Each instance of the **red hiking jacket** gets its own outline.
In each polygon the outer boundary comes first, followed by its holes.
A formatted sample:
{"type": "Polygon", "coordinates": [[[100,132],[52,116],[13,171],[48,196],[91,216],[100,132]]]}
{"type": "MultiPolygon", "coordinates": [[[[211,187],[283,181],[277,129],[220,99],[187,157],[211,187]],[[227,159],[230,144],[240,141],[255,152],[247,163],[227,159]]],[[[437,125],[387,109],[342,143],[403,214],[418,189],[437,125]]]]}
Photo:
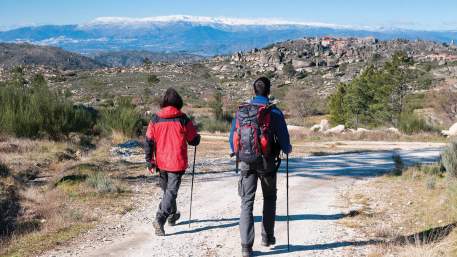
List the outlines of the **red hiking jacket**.
{"type": "Polygon", "coordinates": [[[186,115],[176,108],[171,106],[163,108],[153,116],[148,126],[146,134],[145,153],[146,151],[146,161],[155,164],[159,170],[170,172],[180,172],[185,171],[188,166],[187,145],[188,143],[195,146],[199,144],[200,138],[192,122],[186,115]]]}

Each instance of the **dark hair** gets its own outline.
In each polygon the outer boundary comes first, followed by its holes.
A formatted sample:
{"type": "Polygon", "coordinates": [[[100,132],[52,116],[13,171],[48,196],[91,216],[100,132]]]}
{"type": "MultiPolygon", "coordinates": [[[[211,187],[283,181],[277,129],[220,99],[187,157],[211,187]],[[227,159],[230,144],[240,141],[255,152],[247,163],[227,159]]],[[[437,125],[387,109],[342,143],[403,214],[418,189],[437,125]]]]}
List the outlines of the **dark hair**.
{"type": "Polygon", "coordinates": [[[163,108],[168,106],[172,106],[178,109],[181,109],[183,106],[183,101],[181,97],[178,93],[174,88],[168,88],[165,93],[160,103],[160,107],[163,108]]]}
{"type": "Polygon", "coordinates": [[[258,96],[262,96],[269,97],[267,96],[271,93],[270,92],[271,83],[269,79],[265,77],[260,77],[255,81],[253,85],[255,94],[258,96]]]}

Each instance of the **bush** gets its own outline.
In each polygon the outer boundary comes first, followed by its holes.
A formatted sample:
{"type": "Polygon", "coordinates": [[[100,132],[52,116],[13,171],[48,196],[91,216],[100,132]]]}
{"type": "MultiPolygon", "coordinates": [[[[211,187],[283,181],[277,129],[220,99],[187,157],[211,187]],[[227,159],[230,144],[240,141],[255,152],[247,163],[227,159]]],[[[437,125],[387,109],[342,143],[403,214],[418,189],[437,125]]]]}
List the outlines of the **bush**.
{"type": "Polygon", "coordinates": [[[452,141],[454,142],[449,143],[447,147],[445,149],[442,154],[441,159],[442,164],[447,172],[448,172],[449,176],[453,178],[457,178],[457,141],[452,141]]]}
{"type": "Polygon", "coordinates": [[[156,75],[152,74],[151,74],[149,75],[148,75],[147,79],[148,83],[154,85],[152,84],[156,84],[160,82],[160,80],[156,75]]]}
{"type": "Polygon", "coordinates": [[[35,138],[47,135],[52,138],[56,139],[71,132],[87,132],[94,126],[96,119],[96,115],[85,107],[81,106],[74,106],[73,103],[64,96],[52,91],[48,88],[47,83],[41,75],[37,75],[34,79],[31,85],[20,85],[14,82],[10,82],[0,88],[0,132],[21,137],[35,138]]]}
{"type": "Polygon", "coordinates": [[[91,174],[87,177],[86,182],[90,187],[94,188],[97,192],[102,194],[111,193],[121,193],[124,191],[123,190],[118,183],[109,177],[104,174],[100,172],[96,172],[92,174],[91,174]]]}
{"type": "Polygon", "coordinates": [[[404,133],[408,134],[412,134],[422,132],[430,132],[437,131],[437,129],[427,124],[427,122],[423,119],[422,119],[411,113],[405,113],[400,116],[399,129],[404,133]]]}
{"type": "Polygon", "coordinates": [[[126,97],[122,97],[118,99],[117,104],[113,107],[103,109],[101,112],[100,126],[104,132],[110,134],[114,132],[121,133],[128,137],[134,137],[139,134],[141,130],[143,121],[140,114],[132,103],[130,98],[126,97]]]}
{"type": "Polygon", "coordinates": [[[207,118],[201,118],[197,125],[199,130],[201,130],[213,133],[214,132],[228,132],[230,129],[231,125],[230,118],[228,117],[224,118],[226,119],[218,120],[214,119],[206,117],[207,118]]]}
{"type": "Polygon", "coordinates": [[[282,70],[284,74],[290,78],[292,78],[296,73],[296,71],[293,66],[292,63],[286,63],[283,68],[283,70],[282,70]]]}
{"type": "Polygon", "coordinates": [[[19,199],[18,190],[14,178],[10,176],[8,167],[0,162],[0,236],[13,232],[15,228],[17,217],[19,213],[21,208],[19,203],[19,199]]]}
{"type": "Polygon", "coordinates": [[[292,88],[288,90],[286,96],[287,108],[291,114],[295,117],[304,118],[309,116],[320,115],[324,114],[326,111],[326,101],[317,95],[310,89],[298,88],[292,88]]]}
{"type": "Polygon", "coordinates": [[[10,171],[9,169],[4,163],[0,162],[0,177],[6,177],[10,175],[10,171]]]}
{"type": "Polygon", "coordinates": [[[222,120],[223,118],[223,107],[222,94],[220,91],[216,91],[214,95],[212,100],[209,102],[209,106],[211,109],[214,115],[214,118],[217,120],[222,120]]]}

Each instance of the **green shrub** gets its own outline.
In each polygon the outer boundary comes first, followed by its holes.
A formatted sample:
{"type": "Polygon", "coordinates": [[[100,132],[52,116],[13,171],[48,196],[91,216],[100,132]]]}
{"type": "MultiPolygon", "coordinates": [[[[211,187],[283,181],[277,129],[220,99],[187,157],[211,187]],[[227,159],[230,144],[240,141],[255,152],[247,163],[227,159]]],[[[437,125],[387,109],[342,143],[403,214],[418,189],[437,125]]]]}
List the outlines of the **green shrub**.
{"type": "Polygon", "coordinates": [[[199,130],[201,130],[211,132],[228,132],[230,129],[231,123],[228,119],[217,120],[212,118],[204,117],[206,118],[201,118],[197,124],[199,130]]]}
{"type": "Polygon", "coordinates": [[[405,113],[400,116],[399,129],[404,133],[408,134],[412,134],[420,132],[432,132],[437,131],[437,129],[427,124],[425,120],[418,117],[412,113],[405,113]]]}
{"type": "Polygon", "coordinates": [[[16,221],[21,208],[19,201],[18,189],[16,184],[14,178],[10,176],[8,167],[0,162],[0,240],[4,234],[8,234],[14,231],[16,225],[16,221]]]}
{"type": "Polygon", "coordinates": [[[160,80],[156,75],[152,74],[150,74],[149,76],[148,74],[147,80],[149,84],[156,84],[160,82],[160,80]]]}
{"type": "Polygon", "coordinates": [[[457,178],[457,141],[450,142],[443,152],[441,158],[441,162],[449,176],[453,178],[457,178]]]}
{"type": "Polygon", "coordinates": [[[212,100],[209,102],[209,106],[211,109],[214,115],[214,118],[217,120],[222,120],[223,118],[224,113],[223,112],[223,107],[222,94],[220,91],[216,91],[214,95],[212,100]]]}
{"type": "Polygon", "coordinates": [[[99,124],[104,131],[109,134],[115,131],[120,132],[129,137],[133,137],[138,134],[142,127],[142,118],[140,114],[132,103],[130,98],[126,97],[122,97],[118,99],[117,103],[114,107],[110,107],[106,108],[101,111],[101,118],[99,124]]]}
{"type": "Polygon", "coordinates": [[[90,187],[94,188],[97,192],[101,194],[112,193],[121,193],[124,191],[123,190],[117,182],[112,179],[101,172],[94,172],[96,173],[91,174],[87,177],[86,182],[90,187]]]}
{"type": "Polygon", "coordinates": [[[48,136],[55,139],[73,132],[86,132],[94,126],[96,117],[95,113],[82,106],[74,106],[72,102],[61,95],[49,89],[45,80],[41,75],[37,75],[33,80],[31,85],[21,85],[14,81],[8,83],[0,88],[0,132],[21,137],[25,137],[34,138],[42,136],[48,136]]]}
{"type": "Polygon", "coordinates": [[[0,177],[6,177],[10,175],[10,171],[9,169],[4,163],[0,162],[0,177]]]}
{"type": "Polygon", "coordinates": [[[291,62],[289,62],[284,65],[282,70],[284,74],[290,78],[292,78],[297,72],[293,66],[291,62]]]}

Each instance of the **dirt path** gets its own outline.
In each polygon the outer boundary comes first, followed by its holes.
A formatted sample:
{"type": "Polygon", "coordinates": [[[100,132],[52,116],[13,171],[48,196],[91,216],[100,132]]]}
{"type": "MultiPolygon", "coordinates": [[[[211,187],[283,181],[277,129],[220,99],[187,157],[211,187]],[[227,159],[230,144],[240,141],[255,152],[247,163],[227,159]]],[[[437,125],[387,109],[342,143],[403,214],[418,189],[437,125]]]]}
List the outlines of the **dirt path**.
{"type": "MultiPolygon", "coordinates": [[[[237,192],[237,176],[233,171],[234,165],[232,160],[222,159],[214,159],[198,163],[197,171],[205,167],[213,172],[205,173],[198,173],[195,179],[193,211],[193,219],[190,229],[187,223],[190,187],[190,175],[184,177],[178,200],[178,207],[183,215],[181,223],[174,227],[165,226],[167,237],[155,237],[151,224],[160,196],[158,191],[139,199],[131,199],[143,203],[138,210],[126,215],[120,223],[100,230],[98,237],[92,231],[77,245],[49,253],[44,256],[240,256],[238,222],[240,201],[237,192]]],[[[276,230],[277,245],[271,248],[261,247],[260,242],[260,228],[262,195],[260,188],[257,193],[254,214],[256,218],[256,241],[254,247],[256,256],[278,255],[291,256],[363,256],[365,241],[360,239],[354,232],[338,225],[337,221],[350,211],[342,208],[338,200],[339,192],[343,191],[357,180],[370,178],[393,167],[391,151],[371,152],[308,157],[292,155],[290,162],[290,234],[291,252],[287,252],[286,229],[286,196],[284,164],[278,177],[278,204],[276,230]]],[[[397,150],[408,163],[427,162],[437,159],[440,145],[421,143],[406,143],[396,146],[406,150],[397,150]]],[[[137,189],[141,191],[141,184],[137,189]]]]}

